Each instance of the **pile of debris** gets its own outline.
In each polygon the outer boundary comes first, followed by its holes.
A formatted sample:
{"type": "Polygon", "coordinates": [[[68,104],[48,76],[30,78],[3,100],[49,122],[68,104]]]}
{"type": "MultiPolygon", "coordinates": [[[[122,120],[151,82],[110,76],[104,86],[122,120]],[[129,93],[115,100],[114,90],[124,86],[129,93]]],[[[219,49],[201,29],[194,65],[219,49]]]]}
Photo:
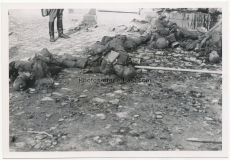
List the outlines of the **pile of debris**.
{"type": "MultiPolygon", "coordinates": [[[[140,34],[135,36],[144,37],[142,36],[151,35],[151,39],[148,43],[148,49],[157,49],[176,48],[180,46],[182,48],[186,51],[193,51],[197,53],[196,56],[197,58],[201,57],[205,57],[212,63],[218,63],[221,61],[222,53],[222,20],[220,19],[218,23],[215,24],[211,29],[207,31],[207,29],[203,27],[198,27],[193,31],[183,28],[172,22],[168,20],[170,18],[163,14],[158,17],[159,18],[154,18],[149,22],[142,20],[142,21],[135,19],[130,22],[128,27],[124,26],[124,25],[113,28],[113,30],[127,35],[131,32],[137,32],[140,34]]],[[[215,10],[216,12],[219,10],[215,10]]]]}

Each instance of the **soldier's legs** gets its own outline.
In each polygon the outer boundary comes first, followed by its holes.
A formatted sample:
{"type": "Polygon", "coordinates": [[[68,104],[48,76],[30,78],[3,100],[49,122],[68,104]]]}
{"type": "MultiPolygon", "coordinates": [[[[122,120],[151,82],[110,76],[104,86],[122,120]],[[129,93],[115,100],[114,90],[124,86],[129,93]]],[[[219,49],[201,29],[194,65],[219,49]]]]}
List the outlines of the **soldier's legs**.
{"type": "Polygon", "coordinates": [[[62,21],[63,17],[63,13],[64,9],[58,9],[57,14],[57,24],[58,36],[61,38],[69,38],[67,35],[63,34],[63,22],[62,21]]]}
{"type": "Polygon", "coordinates": [[[161,30],[159,30],[159,34],[164,37],[169,35],[169,30],[163,29],[161,30]]]}
{"type": "Polygon", "coordinates": [[[151,38],[149,42],[148,43],[148,48],[151,49],[155,48],[155,44],[158,38],[160,37],[158,33],[153,33],[151,36],[151,38]]]}
{"type": "Polygon", "coordinates": [[[50,10],[49,19],[49,28],[50,42],[54,42],[55,41],[54,36],[54,21],[57,16],[58,9],[52,9],[50,10]]]}
{"type": "Polygon", "coordinates": [[[58,13],[58,9],[51,9],[50,11],[49,18],[49,22],[54,22],[55,18],[56,18],[58,13]]]}

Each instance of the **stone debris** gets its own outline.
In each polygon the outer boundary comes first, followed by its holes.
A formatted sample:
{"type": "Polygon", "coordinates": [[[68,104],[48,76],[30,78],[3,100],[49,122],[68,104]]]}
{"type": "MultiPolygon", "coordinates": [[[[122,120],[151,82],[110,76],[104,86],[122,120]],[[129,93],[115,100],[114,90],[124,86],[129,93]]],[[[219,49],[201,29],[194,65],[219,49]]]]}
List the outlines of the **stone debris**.
{"type": "Polygon", "coordinates": [[[123,106],[119,105],[118,107],[119,109],[123,108],[123,106]]]}
{"type": "Polygon", "coordinates": [[[50,130],[56,130],[56,127],[51,127],[50,130]]]}
{"type": "Polygon", "coordinates": [[[128,87],[122,87],[123,90],[127,90],[131,88],[128,87]]]}
{"type": "Polygon", "coordinates": [[[67,92],[71,91],[71,89],[67,88],[61,88],[62,91],[67,92]]]}
{"type": "Polygon", "coordinates": [[[160,115],[163,113],[161,112],[155,112],[155,114],[160,115]]]}
{"type": "Polygon", "coordinates": [[[110,97],[112,97],[116,95],[112,93],[111,93],[107,93],[106,95],[110,97]]]}
{"type": "Polygon", "coordinates": [[[62,118],[61,118],[57,121],[62,122],[65,120],[62,118]]]}
{"type": "Polygon", "coordinates": [[[39,140],[41,140],[47,137],[47,135],[38,135],[35,137],[39,140]]]}
{"type": "Polygon", "coordinates": [[[193,66],[192,63],[188,62],[185,62],[184,65],[186,67],[192,67],[193,66]]]}
{"type": "Polygon", "coordinates": [[[44,96],[48,97],[51,97],[51,93],[48,93],[44,96]]]}
{"type": "Polygon", "coordinates": [[[123,91],[122,90],[118,90],[113,93],[123,93],[123,91]]]}
{"type": "Polygon", "coordinates": [[[210,121],[214,120],[213,119],[208,117],[205,117],[205,120],[210,121]]]}
{"type": "Polygon", "coordinates": [[[97,136],[93,138],[94,141],[100,144],[101,142],[102,144],[102,140],[98,139],[101,137],[97,136]]]}
{"type": "Polygon", "coordinates": [[[148,73],[148,70],[144,69],[140,70],[143,71],[141,72],[145,74],[148,73]]]}
{"type": "Polygon", "coordinates": [[[25,112],[23,110],[22,112],[18,112],[18,113],[14,115],[19,115],[17,116],[24,114],[25,112]]]}
{"type": "Polygon", "coordinates": [[[27,131],[33,131],[35,129],[31,128],[28,128],[27,131]]]}
{"type": "Polygon", "coordinates": [[[157,119],[161,119],[164,118],[160,115],[157,115],[156,117],[157,119]]]}
{"type": "Polygon", "coordinates": [[[54,99],[50,97],[46,97],[42,99],[40,100],[42,101],[54,101],[54,99]]]}
{"type": "Polygon", "coordinates": [[[112,146],[121,145],[125,143],[120,139],[122,138],[113,138],[110,142],[109,140],[109,144],[112,146]]]}
{"type": "Polygon", "coordinates": [[[132,135],[130,136],[137,137],[139,136],[139,133],[135,130],[131,130],[129,133],[132,135]]]}
{"type": "Polygon", "coordinates": [[[18,148],[24,148],[25,144],[26,146],[25,142],[17,142],[19,143],[15,143],[15,146],[18,148]]]}
{"type": "Polygon", "coordinates": [[[148,64],[150,65],[148,66],[155,67],[159,65],[155,63],[151,63],[152,64],[148,64]]]}
{"type": "Polygon", "coordinates": [[[219,100],[218,99],[214,99],[213,98],[212,103],[218,103],[219,100]]]}
{"type": "Polygon", "coordinates": [[[154,139],[155,137],[155,136],[152,132],[150,135],[150,133],[146,135],[146,138],[149,139],[154,139]]]}
{"type": "Polygon", "coordinates": [[[97,136],[93,138],[95,141],[99,139],[101,137],[97,136]]]}
{"type": "Polygon", "coordinates": [[[78,97],[82,98],[86,98],[88,96],[86,95],[81,95],[78,97]]]}
{"type": "Polygon", "coordinates": [[[56,92],[52,92],[52,96],[62,97],[63,95],[63,94],[56,92]]]}
{"type": "Polygon", "coordinates": [[[129,115],[128,114],[127,112],[119,112],[115,114],[120,118],[125,118],[129,115]]]}
{"type": "Polygon", "coordinates": [[[62,108],[63,107],[67,105],[69,103],[63,102],[61,104],[62,108]]]}
{"type": "Polygon", "coordinates": [[[116,99],[109,101],[109,102],[115,105],[119,103],[119,100],[117,99],[116,99]]]}
{"type": "Polygon", "coordinates": [[[51,117],[51,114],[46,114],[46,116],[47,118],[51,117]]]}
{"type": "Polygon", "coordinates": [[[106,128],[107,129],[111,128],[111,126],[113,125],[110,124],[106,125],[105,129],[106,128]]]}
{"type": "Polygon", "coordinates": [[[158,73],[162,73],[160,74],[166,73],[162,70],[159,70],[158,73]]]}
{"type": "Polygon", "coordinates": [[[107,102],[106,100],[96,97],[97,98],[92,99],[92,100],[100,103],[107,102]]]}
{"type": "Polygon", "coordinates": [[[36,141],[32,139],[28,141],[28,144],[32,147],[34,147],[36,145],[36,141]]]}
{"type": "Polygon", "coordinates": [[[39,142],[33,147],[36,149],[40,149],[41,147],[41,142],[39,142]]]}
{"type": "Polygon", "coordinates": [[[103,114],[96,114],[96,116],[103,120],[105,119],[105,115],[103,114]]]}
{"type": "Polygon", "coordinates": [[[154,54],[157,55],[163,56],[164,55],[164,51],[158,51],[154,54]]]}

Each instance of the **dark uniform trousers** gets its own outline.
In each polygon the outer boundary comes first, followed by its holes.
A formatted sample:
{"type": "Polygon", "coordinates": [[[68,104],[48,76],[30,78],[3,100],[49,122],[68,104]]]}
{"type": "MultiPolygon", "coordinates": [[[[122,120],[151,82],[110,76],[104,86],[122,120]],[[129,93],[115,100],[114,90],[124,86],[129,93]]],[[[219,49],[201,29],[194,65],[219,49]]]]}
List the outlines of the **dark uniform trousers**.
{"type": "Polygon", "coordinates": [[[49,22],[54,22],[55,18],[57,17],[58,20],[62,20],[63,14],[64,9],[50,9],[50,10],[49,14],[50,12],[49,17],[49,22]]]}

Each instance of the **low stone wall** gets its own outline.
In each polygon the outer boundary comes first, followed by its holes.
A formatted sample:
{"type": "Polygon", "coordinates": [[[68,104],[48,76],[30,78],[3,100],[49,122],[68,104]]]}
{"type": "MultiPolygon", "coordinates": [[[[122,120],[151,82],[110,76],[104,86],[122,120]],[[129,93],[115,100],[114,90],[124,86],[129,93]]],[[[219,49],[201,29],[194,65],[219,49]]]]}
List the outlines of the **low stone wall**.
{"type": "MultiPolygon", "coordinates": [[[[96,10],[98,9],[82,10],[75,9],[71,11],[68,13],[78,14],[78,12],[85,13],[83,17],[83,22],[87,24],[91,24],[106,25],[128,25],[130,21],[131,21],[135,18],[140,20],[143,19],[149,21],[159,16],[158,10],[148,9],[142,9],[138,12],[119,12],[107,10],[96,10]]],[[[192,11],[188,12],[184,11],[185,12],[173,11],[167,11],[163,13],[166,14],[171,18],[169,20],[173,22],[177,23],[177,25],[181,27],[186,28],[189,30],[194,30],[198,27],[204,27],[208,30],[213,27],[216,23],[217,21],[217,17],[209,14],[195,11],[193,13],[192,11]]]]}
{"type": "MultiPolygon", "coordinates": [[[[167,15],[171,18],[168,19],[172,22],[174,22],[179,26],[185,28],[186,28],[189,30],[194,30],[198,27],[203,27],[207,29],[208,30],[212,28],[216,23],[217,21],[217,17],[213,15],[207,13],[195,12],[181,12],[175,11],[169,12],[167,11],[163,13],[167,15]]],[[[141,17],[146,20],[149,21],[152,19],[156,19],[159,15],[157,12],[157,11],[146,10],[142,10],[141,13],[141,17]]]]}

